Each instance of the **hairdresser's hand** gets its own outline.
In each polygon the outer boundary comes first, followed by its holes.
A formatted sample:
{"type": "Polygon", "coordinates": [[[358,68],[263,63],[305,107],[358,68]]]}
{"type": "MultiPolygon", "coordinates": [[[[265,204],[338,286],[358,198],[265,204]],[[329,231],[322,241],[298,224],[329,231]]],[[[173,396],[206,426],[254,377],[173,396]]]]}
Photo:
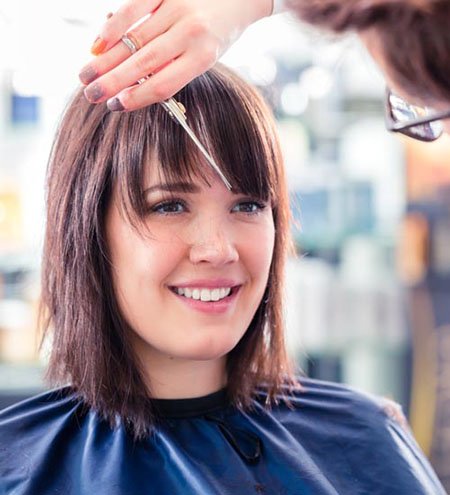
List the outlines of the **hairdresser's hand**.
{"type": "Polygon", "coordinates": [[[90,103],[98,103],[107,100],[110,110],[133,110],[169,98],[194,78],[212,67],[224,52],[250,24],[261,18],[271,14],[273,0],[128,0],[115,14],[109,16],[91,50],[97,57],[82,69],[79,78],[86,85],[85,94],[90,103]],[[150,12],[150,17],[131,31],[131,37],[140,47],[134,55],[120,39],[133,24],[150,12]],[[135,82],[149,75],[154,74],[139,86],[135,82]]]}

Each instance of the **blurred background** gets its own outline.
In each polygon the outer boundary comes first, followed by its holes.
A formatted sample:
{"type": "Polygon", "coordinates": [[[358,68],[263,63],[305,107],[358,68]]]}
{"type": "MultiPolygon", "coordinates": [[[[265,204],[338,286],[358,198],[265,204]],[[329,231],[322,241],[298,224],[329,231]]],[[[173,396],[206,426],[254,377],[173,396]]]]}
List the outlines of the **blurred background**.
{"type": "MultiPolygon", "coordinates": [[[[320,379],[340,381],[401,402],[420,445],[430,459],[445,486],[450,491],[450,193],[450,139],[446,137],[427,145],[385,132],[383,109],[384,86],[382,76],[354,37],[332,38],[303,27],[286,14],[263,20],[248,30],[222,60],[262,90],[276,114],[286,163],[295,224],[293,228],[298,254],[288,262],[287,319],[289,350],[303,372],[320,379]]],[[[39,301],[40,254],[43,240],[46,163],[58,119],[70,94],[78,86],[78,71],[90,59],[89,49],[106,14],[121,4],[117,0],[89,2],[0,0],[0,408],[44,388],[43,375],[46,358],[45,348],[38,351],[37,309],[39,301]]]]}

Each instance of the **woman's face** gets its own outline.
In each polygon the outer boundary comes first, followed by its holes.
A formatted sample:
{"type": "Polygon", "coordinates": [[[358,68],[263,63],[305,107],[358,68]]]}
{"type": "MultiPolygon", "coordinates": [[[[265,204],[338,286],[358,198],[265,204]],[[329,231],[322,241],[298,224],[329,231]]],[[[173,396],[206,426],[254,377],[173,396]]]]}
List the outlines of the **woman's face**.
{"type": "Polygon", "coordinates": [[[144,187],[148,210],[145,220],[148,232],[138,233],[129,223],[118,205],[117,196],[115,192],[106,219],[106,231],[112,266],[112,275],[116,296],[122,313],[134,332],[133,341],[136,351],[145,364],[166,359],[176,359],[202,361],[220,358],[234,348],[246,331],[264,294],[268,278],[274,247],[274,223],[270,204],[261,203],[258,199],[231,192],[214,176],[209,177],[210,187],[200,180],[189,184],[189,192],[184,192],[179,184],[161,184],[156,166],[150,166],[145,181],[144,187]]]}

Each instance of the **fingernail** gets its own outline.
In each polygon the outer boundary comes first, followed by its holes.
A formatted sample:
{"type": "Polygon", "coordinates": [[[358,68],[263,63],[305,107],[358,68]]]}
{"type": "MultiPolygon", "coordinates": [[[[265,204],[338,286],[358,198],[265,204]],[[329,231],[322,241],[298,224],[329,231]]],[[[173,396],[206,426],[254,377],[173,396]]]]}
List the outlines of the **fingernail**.
{"type": "Polygon", "coordinates": [[[98,76],[98,74],[96,70],[91,66],[86,66],[79,74],[79,78],[82,83],[86,85],[90,83],[95,80],[98,76]]]}
{"type": "Polygon", "coordinates": [[[94,55],[100,55],[104,50],[106,48],[107,42],[100,37],[97,37],[93,44],[91,48],[91,53],[94,55]]]}
{"type": "Polygon", "coordinates": [[[87,99],[92,103],[94,103],[101,99],[104,95],[104,91],[102,87],[97,83],[96,83],[89,85],[84,91],[84,93],[87,99]]]}
{"type": "Polygon", "coordinates": [[[124,111],[125,109],[118,97],[114,97],[107,101],[107,106],[109,110],[116,112],[120,111],[124,111]]]}

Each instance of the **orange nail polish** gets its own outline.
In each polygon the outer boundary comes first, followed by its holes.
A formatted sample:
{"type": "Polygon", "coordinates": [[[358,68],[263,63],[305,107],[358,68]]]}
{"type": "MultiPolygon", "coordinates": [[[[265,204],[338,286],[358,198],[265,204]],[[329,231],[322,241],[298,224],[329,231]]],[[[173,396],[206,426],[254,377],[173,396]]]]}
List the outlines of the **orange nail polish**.
{"type": "Polygon", "coordinates": [[[107,43],[106,41],[99,37],[97,37],[91,48],[91,53],[94,55],[99,55],[103,52],[106,47],[107,43]]]}

